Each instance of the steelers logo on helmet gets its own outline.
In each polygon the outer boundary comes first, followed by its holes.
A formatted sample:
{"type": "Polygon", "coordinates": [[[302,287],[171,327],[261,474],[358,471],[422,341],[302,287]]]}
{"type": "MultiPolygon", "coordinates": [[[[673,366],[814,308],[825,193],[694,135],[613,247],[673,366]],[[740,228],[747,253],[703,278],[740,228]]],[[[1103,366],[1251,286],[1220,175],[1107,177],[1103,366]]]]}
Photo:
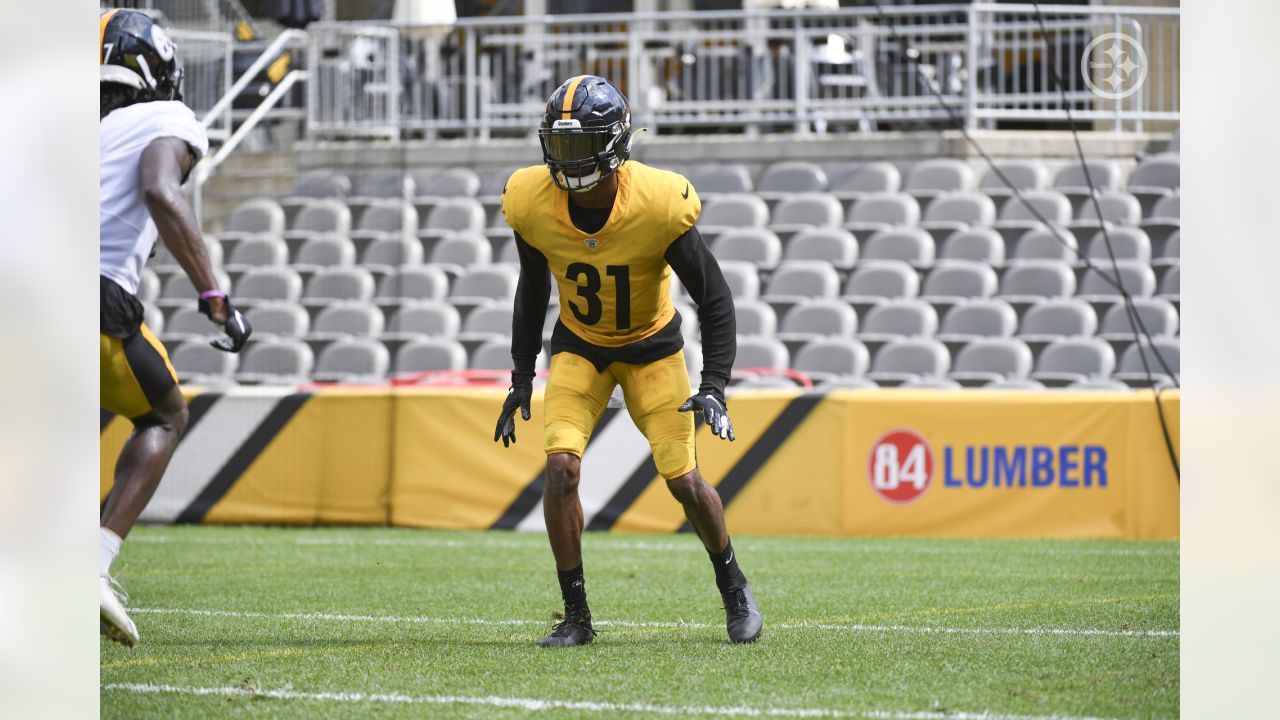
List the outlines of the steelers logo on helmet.
{"type": "Polygon", "coordinates": [[[183,73],[177,62],[176,46],[166,32],[144,13],[135,10],[109,9],[100,14],[100,84],[122,86],[133,90],[137,101],[181,99],[181,84],[183,73]]]}
{"type": "Polygon", "coordinates": [[[615,171],[628,159],[632,138],[629,103],[624,95],[604,79],[597,76],[583,75],[569,79],[551,94],[539,131],[544,160],[556,185],[565,190],[580,192],[593,188],[615,171]]]}

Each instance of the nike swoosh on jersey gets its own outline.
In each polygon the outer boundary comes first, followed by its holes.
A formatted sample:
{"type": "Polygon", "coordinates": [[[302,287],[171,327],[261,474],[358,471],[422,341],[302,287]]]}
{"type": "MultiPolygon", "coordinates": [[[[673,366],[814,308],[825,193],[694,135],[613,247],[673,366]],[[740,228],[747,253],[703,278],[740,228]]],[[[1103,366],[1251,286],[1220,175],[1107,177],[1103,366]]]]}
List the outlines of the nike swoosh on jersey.
{"type": "Polygon", "coordinates": [[[686,183],[686,188],[684,192],[682,194],[682,198],[684,199],[688,199],[689,195],[689,185],[690,184],[686,183]]]}

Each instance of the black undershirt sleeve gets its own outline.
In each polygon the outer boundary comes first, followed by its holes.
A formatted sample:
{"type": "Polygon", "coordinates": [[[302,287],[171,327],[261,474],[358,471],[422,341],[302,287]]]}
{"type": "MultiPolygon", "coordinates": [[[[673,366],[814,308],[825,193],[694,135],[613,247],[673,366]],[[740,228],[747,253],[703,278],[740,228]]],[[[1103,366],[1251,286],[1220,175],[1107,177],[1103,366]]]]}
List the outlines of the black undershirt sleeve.
{"type": "Polygon", "coordinates": [[[520,263],[520,271],[514,303],[512,334],[513,383],[519,375],[531,380],[535,373],[536,359],[542,348],[542,329],[550,296],[550,274],[545,256],[516,233],[514,236],[520,263]]]}
{"type": "Polygon", "coordinates": [[[736,319],[732,295],[718,263],[703,240],[695,225],[670,244],[663,256],[679,278],[697,306],[702,342],[703,359],[702,380],[699,392],[714,391],[721,399],[731,373],[736,354],[736,319]]]}

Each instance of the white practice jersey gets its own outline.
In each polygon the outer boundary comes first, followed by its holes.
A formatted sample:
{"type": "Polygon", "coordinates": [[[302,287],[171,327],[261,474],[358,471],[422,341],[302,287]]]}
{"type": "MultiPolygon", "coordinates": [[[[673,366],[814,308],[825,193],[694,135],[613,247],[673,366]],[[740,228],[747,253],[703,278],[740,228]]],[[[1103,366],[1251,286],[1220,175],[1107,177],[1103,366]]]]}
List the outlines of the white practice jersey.
{"type": "Polygon", "coordinates": [[[191,110],[179,101],[154,101],[139,103],[115,110],[100,121],[100,274],[109,278],[133,294],[137,294],[141,269],[152,252],[158,233],[139,189],[139,171],[142,152],[154,139],[173,137],[183,140],[202,157],[208,152],[207,134],[191,110]]]}

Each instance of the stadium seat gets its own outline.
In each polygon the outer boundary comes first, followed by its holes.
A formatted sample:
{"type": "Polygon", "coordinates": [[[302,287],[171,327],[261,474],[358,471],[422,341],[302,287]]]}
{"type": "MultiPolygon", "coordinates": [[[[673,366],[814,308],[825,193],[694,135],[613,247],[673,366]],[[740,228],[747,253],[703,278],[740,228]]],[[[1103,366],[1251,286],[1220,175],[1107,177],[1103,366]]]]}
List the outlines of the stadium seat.
{"type": "Polygon", "coordinates": [[[1159,267],[1163,268],[1180,264],[1180,230],[1174,230],[1159,247],[1157,255],[1152,261],[1153,268],[1159,267]]]}
{"type": "Polygon", "coordinates": [[[415,185],[415,203],[437,203],[446,199],[473,198],[479,193],[481,182],[475,171],[465,167],[442,168],[438,167],[413,168],[411,175],[415,185]]]}
{"type": "Polygon", "coordinates": [[[477,308],[468,314],[457,337],[464,345],[479,344],[491,339],[510,337],[513,329],[513,303],[497,301],[477,308]]]}
{"type": "Polygon", "coordinates": [[[374,240],[364,249],[360,264],[376,275],[385,276],[394,272],[400,267],[421,265],[423,260],[423,250],[421,244],[416,240],[401,236],[388,236],[374,240]]]}
{"type": "Polygon", "coordinates": [[[347,235],[351,228],[351,211],[342,201],[330,199],[323,200],[314,200],[301,207],[291,226],[284,234],[285,238],[304,239],[320,234],[347,235]]]}
{"type": "Polygon", "coordinates": [[[731,260],[749,262],[762,269],[771,269],[777,266],[782,257],[782,243],[772,231],[761,228],[748,227],[727,230],[716,237],[709,245],[712,254],[719,260],[731,260]]]}
{"type": "Polygon", "coordinates": [[[859,253],[859,245],[853,234],[841,228],[816,228],[798,233],[789,240],[783,251],[783,258],[789,260],[814,260],[830,262],[837,270],[848,270],[856,263],[859,253]]]}
{"type": "Polygon", "coordinates": [[[449,303],[441,300],[412,300],[404,303],[392,314],[387,332],[383,334],[383,340],[412,338],[419,336],[456,337],[461,328],[461,317],[456,307],[449,303]]]}
{"type": "Polygon", "coordinates": [[[1161,298],[1133,298],[1133,307],[1141,322],[1141,328],[1137,327],[1131,320],[1128,309],[1123,302],[1110,307],[1103,318],[1098,336],[1112,343],[1118,354],[1122,354],[1135,339],[1137,333],[1144,331],[1152,337],[1174,336],[1178,333],[1179,321],[1178,312],[1168,300],[1161,298]]]}
{"type": "Polygon", "coordinates": [[[371,241],[387,237],[400,237],[411,236],[418,228],[418,213],[413,205],[404,202],[383,200],[373,202],[361,212],[355,229],[349,234],[354,240],[371,241]]]}
{"type": "Polygon", "coordinates": [[[347,199],[349,205],[354,204],[367,205],[373,202],[389,200],[408,200],[414,197],[415,180],[398,169],[380,168],[363,172],[353,176],[351,194],[347,199]]]}
{"type": "MultiPolygon", "coordinates": [[[[758,271],[754,264],[742,261],[722,260],[718,263],[735,300],[746,299],[757,299],[760,295],[760,279],[758,271]]],[[[679,281],[673,273],[672,278],[673,290],[679,281]]]]}
{"type": "Polygon", "coordinates": [[[750,193],[754,190],[749,171],[742,164],[698,164],[687,171],[684,175],[699,195],[705,199],[719,194],[750,193]]]}
{"type": "Polygon", "coordinates": [[[975,184],[973,171],[965,161],[950,158],[936,158],[915,163],[908,171],[902,189],[920,202],[948,192],[965,191],[972,190],[975,184]]]}
{"type": "MultiPolygon", "coordinates": [[[[469,368],[474,369],[508,371],[512,368],[511,345],[511,339],[505,336],[486,341],[473,350],[470,357],[469,368]]],[[[545,353],[539,353],[535,367],[539,369],[545,369],[545,353]]]]}
{"type": "Polygon", "coordinates": [[[787,261],[780,264],[767,283],[762,299],[770,304],[779,314],[784,315],[791,306],[810,298],[831,298],[836,296],[839,290],[839,279],[835,270],[830,264],[818,261],[787,261]]]}
{"type": "Polygon", "coordinates": [[[1131,387],[1152,387],[1153,385],[1170,384],[1177,380],[1180,373],[1180,340],[1174,337],[1155,337],[1149,341],[1145,338],[1129,346],[1122,355],[1118,369],[1113,378],[1122,382],[1131,387]],[[1147,372],[1148,366],[1152,374],[1149,380],[1147,372]],[[1144,356],[1147,364],[1143,367],[1144,356]]]}
{"type": "Polygon", "coordinates": [[[861,232],[869,233],[897,226],[916,226],[920,219],[920,205],[912,196],[902,193],[872,193],[864,196],[854,202],[848,209],[843,227],[856,233],[861,232]]]}
{"type": "Polygon", "coordinates": [[[956,356],[954,365],[949,377],[964,386],[977,387],[1005,378],[1024,378],[1031,372],[1033,365],[1033,353],[1025,343],[1015,338],[1003,337],[989,337],[975,340],[963,347],[956,356]]]}
{"type": "Polygon", "coordinates": [[[336,199],[345,207],[345,198],[350,194],[351,183],[348,177],[331,169],[317,169],[298,174],[295,178],[292,193],[280,201],[280,205],[286,212],[286,218],[296,215],[299,210],[320,199],[336,199]]]}
{"type": "Polygon", "coordinates": [[[954,380],[946,377],[930,376],[917,376],[906,380],[896,387],[904,389],[960,390],[965,386],[954,380]]]}
{"type": "Polygon", "coordinates": [[[368,338],[346,338],[328,345],[319,356],[313,376],[316,381],[321,382],[357,383],[382,382],[386,378],[390,363],[389,353],[380,341],[368,338]]]}
{"type": "Polygon", "coordinates": [[[1131,388],[1121,381],[1108,378],[1088,378],[1088,379],[1076,381],[1062,388],[1071,391],[1097,392],[1098,391],[1129,391],[1131,388]]]}
{"type": "Polygon", "coordinates": [[[862,244],[860,258],[864,261],[874,261],[889,260],[906,262],[918,267],[927,267],[933,264],[936,252],[934,238],[925,230],[915,227],[900,226],[877,231],[862,244]]]}
{"type": "Polygon", "coordinates": [[[772,337],[756,336],[746,336],[738,339],[736,356],[734,364],[735,369],[748,369],[767,368],[779,370],[789,367],[790,357],[788,349],[781,340],[772,337]]]}
{"type": "Polygon", "coordinates": [[[314,354],[307,344],[295,338],[277,337],[267,337],[255,342],[244,351],[235,379],[240,383],[247,384],[282,385],[297,385],[307,382],[314,365],[314,354]]]}
{"type": "Polygon", "coordinates": [[[450,298],[453,303],[462,307],[483,305],[492,300],[511,302],[514,297],[519,271],[506,266],[476,266],[468,269],[458,278],[450,293],[450,298]]]}
{"type": "Polygon", "coordinates": [[[925,208],[920,227],[928,231],[938,241],[957,231],[977,227],[989,227],[996,219],[996,207],[991,198],[978,192],[953,192],[940,195],[932,199],[925,208]]]}
{"type": "Polygon", "coordinates": [[[1022,305],[1035,304],[1046,298],[1068,297],[1075,293],[1076,285],[1076,277],[1070,266],[1066,262],[1051,260],[1025,260],[1007,269],[1001,279],[998,297],[1013,305],[1017,309],[1022,305]]]}
{"type": "Polygon", "coordinates": [[[484,235],[486,220],[483,206],[472,197],[452,197],[442,199],[432,207],[423,220],[422,226],[418,232],[418,237],[422,239],[435,239],[458,233],[468,233],[484,235]]]}
{"type": "Polygon", "coordinates": [[[1016,330],[1018,321],[1016,312],[1009,304],[1001,300],[980,298],[966,300],[951,307],[944,316],[937,337],[954,350],[965,343],[982,338],[1012,336],[1016,330]]]}
{"type": "MultiPolygon", "coordinates": [[[[739,336],[774,336],[777,332],[778,323],[776,314],[772,307],[763,301],[752,299],[735,299],[734,305],[736,324],[736,331],[739,336]]],[[[683,320],[682,329],[687,325],[696,325],[698,321],[696,311],[690,308],[690,314],[686,314],[684,309],[680,309],[683,320]]]]}
{"type": "Polygon", "coordinates": [[[449,278],[441,268],[434,266],[404,266],[397,271],[382,278],[377,291],[377,299],[380,304],[393,304],[400,301],[417,300],[442,300],[447,296],[449,288],[449,278]]]}
{"type": "Polygon", "coordinates": [[[1176,305],[1180,300],[1180,264],[1173,264],[1164,274],[1160,280],[1158,288],[1158,296],[1168,300],[1176,305]]]}
{"type": "Polygon", "coordinates": [[[487,206],[501,204],[501,195],[511,174],[518,168],[508,165],[503,165],[496,167],[486,168],[477,172],[480,182],[476,197],[487,206]]]}
{"type": "Polygon", "coordinates": [[[291,262],[292,267],[302,273],[315,273],[329,267],[349,267],[354,265],[356,253],[354,245],[347,237],[331,236],[318,236],[306,240],[294,255],[291,262]]]}
{"type": "Polygon", "coordinates": [[[302,306],[296,303],[287,301],[262,301],[244,312],[254,330],[252,338],[257,339],[275,336],[284,337],[300,338],[310,331],[310,316],[302,306]]]}
{"type": "Polygon", "coordinates": [[[395,356],[395,373],[399,375],[437,371],[459,371],[467,368],[467,354],[461,343],[450,338],[420,338],[408,342],[399,348],[395,356]]]}
{"type": "Polygon", "coordinates": [[[157,306],[153,304],[146,304],[144,307],[144,322],[151,330],[154,335],[159,336],[163,335],[165,328],[165,317],[163,311],[157,306]]]}
{"type": "Polygon", "coordinates": [[[825,171],[816,164],[802,161],[785,161],[775,163],[766,168],[755,188],[756,194],[769,201],[781,200],[796,193],[825,193],[828,181],[825,171]]]}
{"type": "Polygon", "coordinates": [[[272,236],[254,236],[243,239],[236,243],[223,267],[230,273],[244,273],[256,267],[270,266],[281,267],[288,263],[288,247],[281,238],[272,236]]]}
{"type": "Polygon", "coordinates": [[[870,364],[870,354],[862,343],[854,339],[845,337],[829,337],[808,343],[795,354],[792,365],[794,369],[806,375],[815,381],[825,381],[840,377],[861,377],[865,375],[870,364]]]}
{"type": "Polygon", "coordinates": [[[212,387],[221,387],[234,384],[232,377],[240,360],[238,354],[224,352],[214,348],[201,339],[179,345],[170,355],[171,363],[182,385],[200,385],[212,387]]]}
{"type": "MultiPolygon", "coordinates": [[[[147,261],[147,266],[158,273],[164,274],[182,270],[181,266],[161,238],[157,238],[154,244],[151,257],[147,261]]],[[[205,235],[203,239],[211,267],[224,266],[223,259],[223,246],[217,237],[210,235],[205,235]]]]}
{"type": "Polygon", "coordinates": [[[1091,336],[1095,334],[1098,324],[1096,312],[1091,305],[1075,298],[1059,298],[1046,300],[1027,309],[1021,321],[1018,337],[1029,345],[1036,351],[1057,340],[1067,337],[1091,336]]]}
{"type": "Polygon", "coordinates": [[[272,199],[258,198],[239,203],[233,211],[224,229],[218,235],[224,239],[241,239],[254,235],[281,235],[285,229],[285,213],[279,204],[272,199]]]}
{"type": "Polygon", "coordinates": [[[1017,391],[1041,391],[1045,389],[1044,383],[1028,378],[1003,378],[990,382],[983,386],[983,389],[994,390],[1017,391]]]}
{"type": "Polygon", "coordinates": [[[232,295],[238,305],[253,303],[259,301],[282,301],[297,302],[301,296],[303,285],[300,275],[293,268],[264,266],[252,268],[239,278],[235,285],[232,295]]]}
{"type": "Polygon", "coordinates": [[[435,244],[430,255],[430,263],[440,267],[455,277],[461,275],[467,268],[492,264],[492,246],[484,236],[470,233],[459,233],[444,237],[435,244]]]}
{"type": "Polygon", "coordinates": [[[1090,337],[1076,337],[1056,340],[1040,351],[1035,370],[1030,377],[1050,386],[1063,386],[1093,377],[1109,377],[1117,364],[1112,346],[1102,339],[1090,337]]]}
{"type": "Polygon", "coordinates": [[[946,237],[942,244],[938,259],[945,260],[967,260],[995,266],[1004,265],[1006,256],[1005,240],[995,231],[989,228],[971,228],[953,232],[946,237]]]}
{"type": "MultiPolygon", "coordinates": [[[[195,288],[192,282],[184,272],[179,271],[170,274],[164,282],[161,294],[154,302],[162,308],[169,308],[180,307],[194,304],[198,298],[199,293],[195,288]]],[[[232,287],[228,274],[220,268],[212,268],[213,275],[218,288],[226,290],[232,287]]]]}
{"type": "Polygon", "coordinates": [[[1069,222],[1068,226],[1074,230],[1078,228],[1087,229],[1097,228],[1104,221],[1113,225],[1136,226],[1141,220],[1141,207],[1136,198],[1125,191],[1108,191],[1099,194],[1096,198],[1085,198],[1075,213],[1075,219],[1069,222]]]}
{"type": "Polygon", "coordinates": [[[869,378],[849,375],[842,375],[831,377],[816,383],[815,388],[824,391],[847,390],[873,390],[878,389],[879,385],[869,378]]]}
{"type": "Polygon", "coordinates": [[[887,260],[869,261],[863,260],[858,263],[850,274],[844,288],[842,299],[855,305],[855,309],[862,310],[859,306],[868,306],[881,303],[890,298],[919,296],[920,278],[916,271],[907,263],[899,260],[887,260]]]}
{"type": "Polygon", "coordinates": [[[1073,217],[1071,204],[1065,195],[1055,191],[1029,191],[1022,194],[1021,198],[1012,198],[1001,209],[999,218],[992,225],[1008,242],[1014,238],[1019,237],[1029,230],[1043,227],[1045,221],[1052,226],[1065,227],[1073,217]]]}
{"type": "Polygon", "coordinates": [[[891,163],[877,161],[867,162],[847,163],[828,169],[828,191],[841,201],[857,200],[869,194],[882,193],[897,193],[901,188],[901,175],[898,169],[891,163]]]}
{"type": "Polygon", "coordinates": [[[885,345],[876,353],[868,376],[882,386],[894,386],[919,377],[928,376],[945,376],[950,367],[950,354],[943,343],[931,337],[896,338],[885,345]]]}
{"type": "Polygon", "coordinates": [[[698,227],[703,234],[714,235],[731,229],[749,227],[764,228],[768,222],[769,214],[768,206],[762,199],[754,195],[746,194],[725,194],[709,200],[704,203],[698,222],[698,227]]]}
{"type": "MultiPolygon", "coordinates": [[[[520,261],[518,248],[513,237],[508,237],[500,240],[495,257],[495,263],[518,265],[520,261]]],[[[490,235],[491,240],[493,235],[490,235]]]]}
{"type": "Polygon", "coordinates": [[[994,200],[998,209],[1014,194],[1010,186],[1021,191],[1037,191],[1045,189],[1048,182],[1048,171],[1041,161],[1033,159],[1006,159],[995,162],[995,168],[1004,174],[1004,179],[993,169],[988,169],[984,174],[979,184],[979,190],[994,200]]]}
{"type": "Polygon", "coordinates": [[[1167,154],[1144,159],[1129,176],[1128,189],[1138,200],[1142,206],[1144,217],[1150,216],[1158,200],[1171,194],[1180,187],[1180,160],[1176,154],[1167,154]]]}
{"type": "Polygon", "coordinates": [[[898,339],[909,337],[931,337],[936,333],[938,325],[938,316],[936,310],[928,302],[913,298],[898,298],[870,308],[860,320],[857,337],[874,355],[882,345],[898,339]]]}
{"type": "Polygon", "coordinates": [[[361,267],[330,267],[317,272],[306,284],[303,300],[304,305],[313,306],[327,305],[342,300],[370,301],[373,296],[375,284],[372,274],[366,269],[361,267]]]}
{"type": "Polygon", "coordinates": [[[159,298],[161,289],[161,282],[156,272],[152,269],[144,266],[139,273],[139,286],[137,296],[142,303],[153,303],[159,298]]]}
{"type": "Polygon", "coordinates": [[[802,194],[790,194],[780,201],[772,212],[768,228],[784,238],[789,238],[795,234],[816,228],[836,228],[840,226],[844,214],[841,204],[834,196],[824,193],[804,193],[802,194]]]}
{"type": "MultiPolygon", "coordinates": [[[[218,334],[218,328],[198,310],[193,302],[186,306],[176,308],[170,314],[165,322],[165,332],[161,337],[166,344],[179,344],[185,342],[210,338],[218,334]]],[[[151,331],[156,332],[154,326],[151,331]]]]}
{"type": "Polygon", "coordinates": [[[1180,192],[1176,191],[1173,194],[1160,198],[1155,204],[1150,217],[1142,221],[1141,225],[1151,238],[1154,245],[1160,245],[1171,235],[1180,229],[1180,192]]]}
{"type": "Polygon", "coordinates": [[[1107,229],[1105,233],[1100,230],[1092,236],[1087,246],[1086,255],[1097,264],[1106,265],[1113,255],[1118,260],[1127,260],[1148,263],[1151,258],[1151,243],[1145,231],[1135,227],[1115,227],[1107,229]],[[1108,238],[1111,244],[1108,248],[1108,238]]]}
{"type": "Polygon", "coordinates": [[[1087,200],[1093,192],[1106,193],[1119,189],[1121,176],[1120,168],[1114,160],[1095,158],[1086,160],[1084,166],[1078,159],[1069,161],[1059,169],[1054,179],[1053,190],[1061,193],[1067,197],[1076,211],[1090,204],[1087,200]]]}
{"type": "Polygon", "coordinates": [[[347,336],[374,337],[381,335],[384,329],[384,314],[376,307],[364,301],[340,301],[329,305],[320,310],[311,331],[307,336],[308,341],[316,340],[331,341],[347,336]]]}
{"type": "Polygon", "coordinates": [[[1018,264],[1028,261],[1037,262],[1049,260],[1073,264],[1079,261],[1078,241],[1075,235],[1061,228],[1053,229],[1040,227],[1028,230],[1021,235],[1013,246],[1013,254],[1009,264],[1018,264]]]}
{"type": "Polygon", "coordinates": [[[986,298],[994,295],[998,287],[998,278],[994,270],[986,264],[964,260],[950,260],[936,264],[926,277],[921,292],[921,297],[936,305],[947,306],[975,298],[986,298]]]}
{"type": "Polygon", "coordinates": [[[1119,260],[1114,268],[1110,262],[1095,263],[1096,269],[1086,269],[1081,281],[1077,296],[1093,304],[1100,313],[1104,313],[1112,305],[1121,301],[1119,290],[1114,284],[1118,276],[1119,282],[1128,294],[1136,298],[1144,298],[1152,296],[1156,289],[1156,277],[1150,266],[1144,262],[1128,260],[1119,260]],[[1099,271],[1106,274],[1100,276],[1099,271]]]}
{"type": "Polygon", "coordinates": [[[808,343],[828,337],[852,337],[858,328],[858,318],[852,307],[838,299],[814,299],[797,305],[791,308],[783,318],[781,328],[777,335],[778,339],[784,342],[793,356],[808,343]]]}

